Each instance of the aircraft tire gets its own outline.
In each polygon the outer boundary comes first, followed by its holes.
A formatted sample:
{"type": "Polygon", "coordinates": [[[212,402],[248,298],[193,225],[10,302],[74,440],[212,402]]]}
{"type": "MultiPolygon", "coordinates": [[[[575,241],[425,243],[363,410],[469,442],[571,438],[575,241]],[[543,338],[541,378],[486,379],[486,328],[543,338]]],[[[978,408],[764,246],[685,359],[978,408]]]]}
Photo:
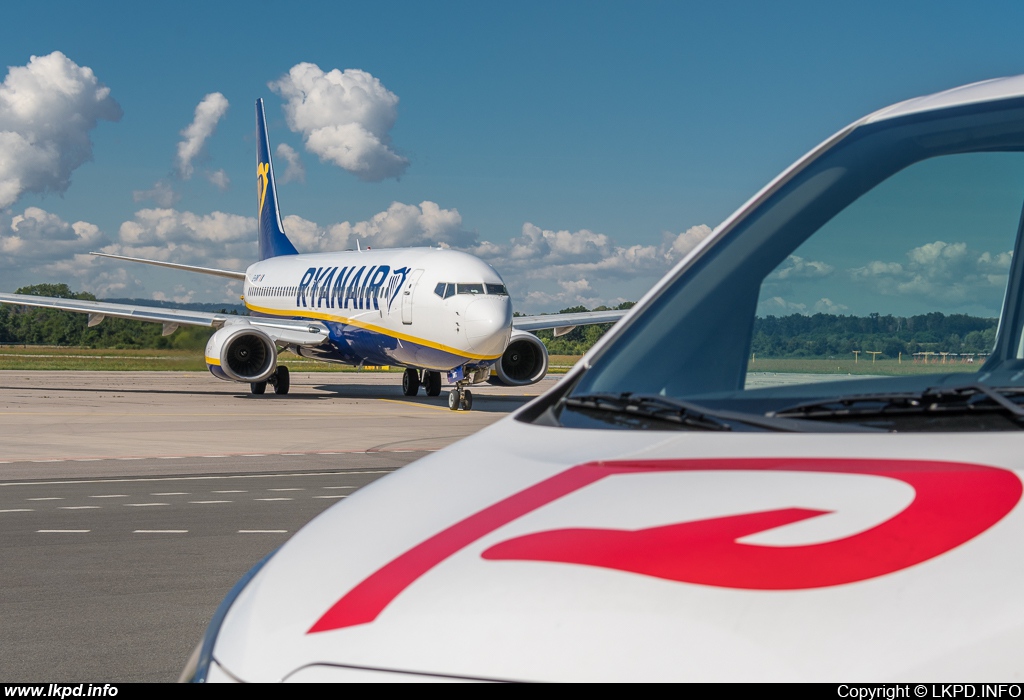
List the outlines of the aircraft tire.
{"type": "Polygon", "coordinates": [[[441,392],[441,377],[440,372],[432,371],[424,372],[425,376],[426,392],[427,396],[434,397],[439,396],[441,392]]]}
{"type": "Polygon", "coordinates": [[[465,411],[471,410],[473,402],[472,392],[468,389],[463,392],[463,398],[461,404],[461,409],[465,411]]]}
{"type": "Polygon", "coordinates": [[[451,410],[455,411],[459,409],[460,405],[460,398],[458,389],[454,389],[449,392],[448,399],[448,405],[451,410]]]}
{"type": "Polygon", "coordinates": [[[274,385],[275,393],[279,395],[285,395],[289,393],[290,387],[290,374],[289,369],[285,366],[279,366],[276,371],[276,381],[274,385]]]}
{"type": "Polygon", "coordinates": [[[417,370],[411,368],[407,368],[404,373],[402,382],[403,394],[406,396],[415,396],[418,392],[420,385],[420,378],[417,370]]]}
{"type": "Polygon", "coordinates": [[[265,393],[267,385],[266,381],[261,382],[256,382],[250,383],[251,393],[255,395],[261,395],[265,393]]]}

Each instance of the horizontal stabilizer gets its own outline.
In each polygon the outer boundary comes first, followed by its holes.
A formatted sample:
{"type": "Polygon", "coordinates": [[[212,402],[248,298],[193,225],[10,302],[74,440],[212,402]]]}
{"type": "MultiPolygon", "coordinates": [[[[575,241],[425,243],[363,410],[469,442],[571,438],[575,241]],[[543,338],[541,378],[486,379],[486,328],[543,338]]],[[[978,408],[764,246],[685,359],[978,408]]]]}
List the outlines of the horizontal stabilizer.
{"type": "Polygon", "coordinates": [[[97,252],[91,252],[92,255],[133,262],[137,262],[180,270],[194,272],[240,280],[244,280],[246,276],[245,272],[232,271],[228,270],[187,265],[176,263],[146,259],[137,258],[97,252]]]}

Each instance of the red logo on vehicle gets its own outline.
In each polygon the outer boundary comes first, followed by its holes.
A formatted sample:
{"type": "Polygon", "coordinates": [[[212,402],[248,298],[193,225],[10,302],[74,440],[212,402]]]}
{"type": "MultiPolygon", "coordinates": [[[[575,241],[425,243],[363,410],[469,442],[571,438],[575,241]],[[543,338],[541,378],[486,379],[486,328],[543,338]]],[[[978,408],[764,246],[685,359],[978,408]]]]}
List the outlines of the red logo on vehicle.
{"type": "Polygon", "coordinates": [[[925,461],[792,458],[758,458],[596,462],[573,467],[507,498],[459,522],[409,550],[369,576],[338,601],[310,628],[309,634],[372,622],[390,602],[421,576],[458,551],[508,523],[555,500],[611,475],[683,471],[759,471],[843,473],[886,477],[903,481],[915,490],[915,498],[902,512],[866,531],[825,543],[794,546],[767,546],[740,543],[735,540],[766,530],[822,515],[830,511],[789,508],[728,516],[637,530],[582,528],[559,529],[520,536],[495,545],[482,552],[483,559],[559,562],[625,571],[674,581],[738,589],[767,590],[795,590],[840,585],[886,575],[934,558],[976,537],[1006,516],[1021,499],[1022,483],[1011,471],[977,464],[925,461]]]}

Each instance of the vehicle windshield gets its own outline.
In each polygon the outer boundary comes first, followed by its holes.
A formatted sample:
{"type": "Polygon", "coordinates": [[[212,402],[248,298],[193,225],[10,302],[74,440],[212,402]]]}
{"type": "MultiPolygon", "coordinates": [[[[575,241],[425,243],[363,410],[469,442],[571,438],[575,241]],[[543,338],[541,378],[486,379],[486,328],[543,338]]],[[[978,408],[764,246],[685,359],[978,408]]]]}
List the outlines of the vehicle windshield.
{"type": "Polygon", "coordinates": [[[649,397],[666,397],[713,415],[715,411],[797,419],[788,429],[810,421],[893,430],[1022,429],[1016,403],[1024,403],[1024,319],[1020,230],[1024,192],[1024,106],[1018,102],[920,115],[859,127],[768,196],[672,281],[635,319],[597,355],[564,400],[561,424],[585,427],[675,428],[664,419],[665,409],[649,420],[649,397]],[[617,409],[577,399],[618,397],[617,409]]]}

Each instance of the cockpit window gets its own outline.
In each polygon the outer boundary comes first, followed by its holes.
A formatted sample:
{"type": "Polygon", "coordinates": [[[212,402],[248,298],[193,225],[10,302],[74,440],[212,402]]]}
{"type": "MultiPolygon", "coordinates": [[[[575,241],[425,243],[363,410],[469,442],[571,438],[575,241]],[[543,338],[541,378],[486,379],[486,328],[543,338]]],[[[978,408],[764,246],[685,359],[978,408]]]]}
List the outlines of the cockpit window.
{"type": "Polygon", "coordinates": [[[484,294],[484,288],[483,284],[476,283],[474,284],[459,283],[456,285],[458,294],[484,294]]]}
{"type": "Polygon", "coordinates": [[[505,285],[499,284],[488,284],[485,283],[486,293],[490,295],[498,295],[507,296],[508,294],[505,285]]]}

